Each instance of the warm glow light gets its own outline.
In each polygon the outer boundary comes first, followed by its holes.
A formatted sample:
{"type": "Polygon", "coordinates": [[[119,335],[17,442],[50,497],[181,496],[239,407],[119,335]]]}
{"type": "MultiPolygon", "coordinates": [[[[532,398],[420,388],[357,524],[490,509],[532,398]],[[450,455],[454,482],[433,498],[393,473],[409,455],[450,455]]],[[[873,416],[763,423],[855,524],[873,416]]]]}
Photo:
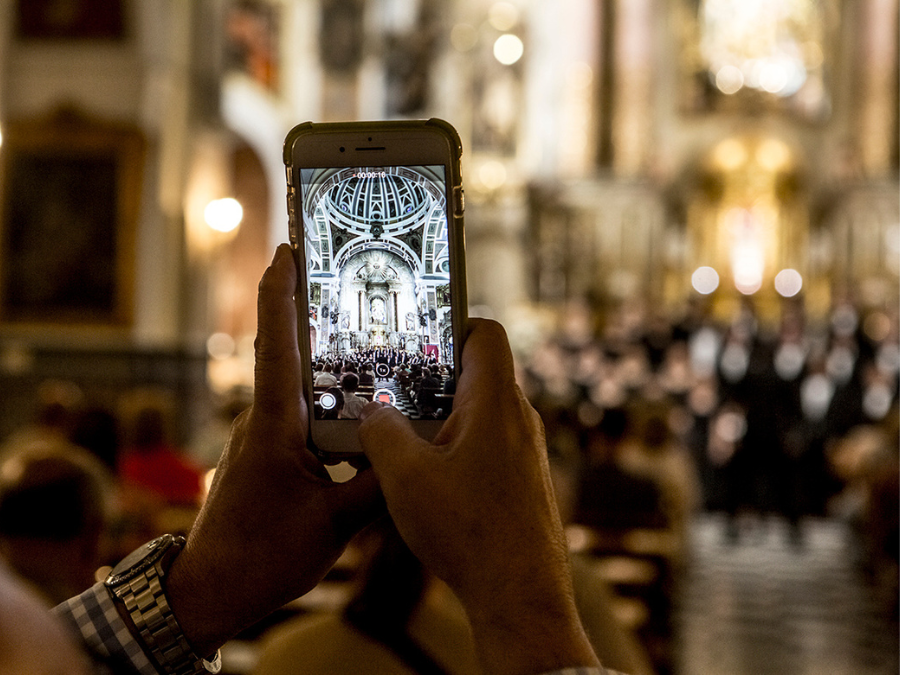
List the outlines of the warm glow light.
{"type": "Polygon", "coordinates": [[[2,129],[0,129],[0,146],[2,146],[3,142],[3,138],[2,129]]]}
{"type": "Polygon", "coordinates": [[[507,172],[505,166],[499,161],[493,160],[485,163],[478,169],[478,178],[487,190],[495,190],[504,185],[507,179],[507,172]]]}
{"type": "Polygon", "coordinates": [[[884,340],[889,336],[891,328],[891,322],[889,317],[883,312],[873,312],[865,318],[863,325],[863,330],[867,337],[873,342],[878,343],[884,340]]]}
{"type": "Polygon", "coordinates": [[[755,158],[762,168],[771,171],[776,171],[783,168],[788,164],[790,157],[790,152],[787,146],[781,141],[774,139],[767,139],[760,144],[755,153],[755,158]]]}
{"type": "Polygon", "coordinates": [[[743,144],[739,141],[735,139],[727,139],[719,144],[714,151],[714,158],[717,164],[725,170],[731,171],[736,169],[742,165],[747,159],[747,152],[743,144]]]}
{"type": "Polygon", "coordinates": [[[692,276],[692,286],[697,292],[702,294],[707,295],[715,291],[719,285],[719,276],[714,268],[707,266],[703,266],[695,270],[692,276]]]}
{"type": "Polygon", "coordinates": [[[736,251],[733,260],[733,267],[735,286],[743,295],[750,295],[758,291],[762,285],[762,258],[761,251],[754,248],[748,247],[742,250],[736,251]]]}
{"type": "Polygon", "coordinates": [[[223,233],[230,232],[237,228],[241,221],[243,216],[243,209],[239,202],[232,198],[222,198],[210,202],[206,207],[204,211],[204,219],[208,226],[215,230],[223,233]]]}
{"type": "Polygon", "coordinates": [[[798,294],[802,287],[803,283],[801,274],[797,270],[791,269],[782,269],[776,276],[774,281],[776,290],[782,297],[792,297],[798,294]]]}
{"type": "Polygon", "coordinates": [[[497,38],[494,44],[493,53],[496,59],[503,65],[511,65],[517,62],[524,54],[524,45],[521,39],[515,35],[511,34],[504,34],[497,38]]]}
{"type": "Polygon", "coordinates": [[[740,292],[746,295],[754,294],[761,288],[764,268],[764,257],[762,247],[756,241],[742,241],[734,246],[732,250],[732,267],[735,285],[740,292]]]}
{"type": "Polygon", "coordinates": [[[819,68],[824,62],[824,53],[820,45],[814,41],[808,41],[803,46],[803,51],[806,56],[806,61],[810,68],[819,68]]]}
{"type": "Polygon", "coordinates": [[[788,82],[788,74],[787,70],[783,64],[776,62],[769,62],[764,65],[760,74],[760,85],[762,89],[768,92],[777,94],[785,88],[788,82]]]}
{"type": "Polygon", "coordinates": [[[235,342],[233,338],[226,333],[218,332],[210,336],[207,341],[207,351],[210,358],[217,360],[222,360],[230,357],[234,354],[235,348],[235,342]]]}
{"type": "Polygon", "coordinates": [[[735,66],[731,65],[726,65],[718,70],[715,77],[715,83],[717,88],[725,94],[733,94],[740,90],[744,84],[744,76],[741,70],[735,66]]]}
{"type": "Polygon", "coordinates": [[[500,31],[507,31],[511,29],[518,23],[519,17],[519,11],[516,6],[508,2],[501,1],[493,4],[490,8],[488,14],[488,21],[494,28],[500,31]]]}
{"type": "Polygon", "coordinates": [[[823,60],[821,45],[825,10],[820,3],[804,0],[701,0],[699,10],[701,26],[699,47],[701,58],[719,90],[726,94],[734,94],[744,87],[761,90],[783,97],[792,96],[801,90],[810,77],[822,68],[823,60]]]}
{"type": "Polygon", "coordinates": [[[455,25],[452,29],[450,35],[450,40],[452,45],[457,51],[466,52],[472,49],[478,43],[478,32],[476,28],[469,24],[461,23],[455,25]]]}
{"type": "Polygon", "coordinates": [[[717,436],[728,443],[736,443],[741,440],[747,431],[746,418],[740,413],[733,411],[723,413],[717,418],[714,429],[717,436]]]}
{"type": "Polygon", "coordinates": [[[744,209],[734,208],[726,216],[731,237],[730,255],[732,271],[735,285],[740,292],[746,295],[752,294],[761,289],[765,267],[765,250],[761,225],[753,213],[744,209]]]}

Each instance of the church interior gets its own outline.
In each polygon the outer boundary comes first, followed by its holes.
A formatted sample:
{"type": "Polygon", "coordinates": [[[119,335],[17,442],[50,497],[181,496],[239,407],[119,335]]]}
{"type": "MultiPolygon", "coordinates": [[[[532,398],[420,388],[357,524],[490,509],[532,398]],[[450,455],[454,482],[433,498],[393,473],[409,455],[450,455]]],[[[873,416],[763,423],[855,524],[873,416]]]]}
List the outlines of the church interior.
{"type": "MultiPolygon", "coordinates": [[[[0,0],[0,554],[54,605],[100,578],[127,552],[160,533],[189,531],[235,417],[252,402],[257,287],[276,246],[288,240],[283,142],[299,122],[444,118],[463,138],[468,315],[499,320],[509,335],[522,391],[543,419],[561,514],[566,523],[581,618],[604,664],[631,675],[898,674],[900,407],[900,1],[889,0],[0,0]],[[20,505],[32,503],[53,514],[84,509],[94,554],[80,567],[65,550],[15,546],[49,531],[33,524],[20,505]],[[50,444],[64,469],[5,472],[8,461],[50,444]],[[99,487],[90,505],[51,485],[68,471],[99,487]]],[[[390,363],[390,375],[413,398],[427,368],[452,356],[443,198],[420,187],[413,172],[357,177],[315,175],[310,298],[311,351],[330,371],[344,354],[384,350],[413,370],[390,363]],[[354,247],[353,238],[389,217],[376,249],[354,247]]],[[[223,647],[223,674],[266,675],[304,664],[312,672],[351,672],[313,659],[325,619],[339,621],[389,534],[379,533],[352,546],[318,587],[223,647]]],[[[431,587],[406,618],[411,636],[447,674],[476,672],[459,609],[441,588],[431,587]]],[[[394,654],[392,673],[420,672],[394,654]]]]}
{"type": "Polygon", "coordinates": [[[314,171],[309,178],[301,178],[301,185],[308,186],[309,216],[306,222],[307,260],[311,286],[310,325],[316,336],[312,349],[314,359],[324,353],[386,348],[425,353],[426,345],[438,347],[437,354],[452,354],[449,309],[450,265],[446,217],[447,199],[437,186],[445,183],[442,176],[429,179],[429,168],[391,167],[390,171],[358,173],[356,169],[314,171]],[[372,232],[373,240],[362,242],[372,232]]]}

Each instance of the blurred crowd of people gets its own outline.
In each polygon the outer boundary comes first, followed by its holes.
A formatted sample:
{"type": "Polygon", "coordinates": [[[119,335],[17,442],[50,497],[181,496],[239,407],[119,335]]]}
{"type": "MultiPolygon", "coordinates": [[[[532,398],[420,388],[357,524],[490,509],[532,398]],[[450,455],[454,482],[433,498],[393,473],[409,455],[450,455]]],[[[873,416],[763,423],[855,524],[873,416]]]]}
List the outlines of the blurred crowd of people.
{"type": "MultiPolygon", "coordinates": [[[[650,315],[636,305],[626,305],[596,331],[589,312],[572,314],[566,328],[520,362],[523,390],[544,420],[560,509],[567,522],[599,532],[666,532],[670,538],[627,544],[642,554],[664,556],[658,591],[672,597],[667,575],[684,561],[689,521],[698,508],[726,513],[728,542],[752,535],[754,515],[775,514],[787,522],[792,544],[803,546],[803,517],[831,515],[846,519],[855,529],[863,566],[879,584],[896,586],[898,541],[898,383],[900,347],[896,314],[880,311],[862,312],[848,302],[836,305],[826,325],[807,323],[800,305],[787,303],[778,326],[767,329],[748,300],[728,323],[716,323],[698,305],[677,321],[650,315]]],[[[0,556],[52,605],[84,590],[111,564],[140,544],[163,532],[187,532],[206,494],[205,479],[219,457],[233,419],[249,402],[249,396],[235,396],[222,407],[222,417],[182,447],[174,434],[178,412],[164,392],[143,391],[127,394],[115,411],[86,404],[73,384],[47,383],[34,419],[0,444],[0,556]]],[[[349,391],[372,387],[375,380],[394,378],[425,409],[423,396],[451,394],[455,384],[447,368],[424,357],[412,363],[388,352],[350,355],[315,365],[318,387],[349,382],[349,391]]],[[[388,643],[406,639],[389,624],[371,623],[367,603],[392,605],[375,562],[383,556],[394,565],[398,554],[390,532],[365,557],[356,594],[350,594],[341,620],[388,643]]],[[[649,647],[651,664],[629,632],[637,623],[605,615],[597,620],[597,651],[614,626],[624,626],[614,643],[632,645],[626,661],[634,672],[667,672],[664,660],[649,647]]],[[[436,599],[429,577],[411,573],[404,583],[410,594],[396,609],[398,626],[436,599]]],[[[576,554],[575,571],[586,570],[584,599],[608,592],[610,570],[576,554]]],[[[306,622],[277,638],[260,665],[279,673],[278,646],[319,634],[320,624],[306,622]]],[[[436,625],[456,626],[451,602],[441,601],[436,625]]],[[[598,538],[589,545],[570,540],[573,551],[600,551],[598,538]]],[[[597,601],[584,605],[583,616],[597,612],[597,601]]]]}
{"type": "Polygon", "coordinates": [[[747,516],[775,514],[787,520],[792,543],[803,546],[803,516],[842,516],[857,529],[866,565],[897,572],[898,385],[900,353],[897,311],[861,310],[848,301],[836,303],[827,321],[818,326],[807,320],[801,302],[785,301],[777,326],[764,325],[748,297],[729,321],[715,322],[699,302],[677,319],[655,315],[635,303],[625,305],[597,330],[587,309],[572,310],[561,332],[531,352],[520,373],[526,394],[545,419],[550,450],[576,464],[580,485],[575,521],[598,526],[656,524],[682,531],[691,512],[698,508],[727,513],[727,538],[734,542],[765,519],[747,516]]]}
{"type": "Polygon", "coordinates": [[[771,525],[788,533],[787,545],[803,551],[805,517],[839,517],[849,524],[861,568],[894,619],[898,613],[898,477],[900,473],[898,422],[898,382],[900,354],[897,311],[862,311],[849,302],[839,302],[821,326],[807,320],[801,303],[786,301],[778,324],[769,326],[760,320],[749,298],[727,322],[713,320],[704,304],[696,303],[677,319],[655,314],[636,303],[625,303],[599,326],[589,306],[573,306],[566,314],[560,331],[521,358],[518,376],[526,395],[544,419],[550,455],[567,476],[570,546],[595,561],[626,611],[637,597],[637,610],[620,614],[642,639],[658,672],[670,672],[674,630],[673,615],[682,568],[689,560],[689,524],[698,511],[722,513],[724,545],[750,545],[765,538],[771,525]]]}
{"type": "Polygon", "coordinates": [[[52,606],[80,592],[97,581],[96,576],[140,544],[166,532],[187,533],[206,494],[205,476],[217,461],[234,417],[249,402],[246,398],[223,405],[222,418],[197,434],[193,444],[180,444],[176,431],[178,411],[173,408],[173,397],[165,391],[145,389],[126,393],[115,408],[95,405],[71,382],[46,382],[40,387],[34,418],[9,435],[0,445],[0,556],[52,606]]]}
{"type": "Polygon", "coordinates": [[[335,397],[338,402],[333,409],[325,411],[324,416],[343,419],[356,419],[363,405],[371,399],[376,379],[381,383],[394,382],[416,407],[420,417],[441,419],[449,415],[451,403],[442,397],[454,394],[455,386],[452,365],[442,362],[434,355],[388,348],[374,349],[349,351],[327,358],[320,358],[313,366],[312,382],[316,389],[324,388],[335,397]]]}
{"type": "MultiPolygon", "coordinates": [[[[44,385],[34,420],[9,436],[0,446],[0,569],[5,563],[49,608],[78,594],[108,574],[111,566],[139,545],[165,532],[187,533],[207,495],[206,480],[218,457],[210,448],[224,446],[231,423],[248,400],[239,395],[222,407],[222,423],[200,431],[193,443],[178,444],[175,431],[177,414],[165,392],[152,390],[129,393],[114,411],[85,405],[85,399],[72,383],[50,382],[44,385]]],[[[358,536],[326,580],[332,591],[283,610],[275,619],[249,631],[245,639],[253,640],[253,658],[235,671],[264,675],[295,671],[299,665],[310,672],[334,672],[335,667],[393,672],[480,673],[466,614],[456,597],[411,554],[389,520],[381,520],[358,536]]],[[[606,584],[591,570],[576,565],[576,587],[580,611],[595,649],[603,658],[635,675],[653,675],[654,671],[636,638],[611,615],[606,584]]],[[[429,369],[416,362],[407,367],[402,362],[394,365],[389,376],[410,386],[430,376],[429,369]]],[[[345,359],[327,364],[341,379],[371,376],[371,367],[345,359]]],[[[432,364],[445,382],[453,379],[439,364],[432,364]]]]}

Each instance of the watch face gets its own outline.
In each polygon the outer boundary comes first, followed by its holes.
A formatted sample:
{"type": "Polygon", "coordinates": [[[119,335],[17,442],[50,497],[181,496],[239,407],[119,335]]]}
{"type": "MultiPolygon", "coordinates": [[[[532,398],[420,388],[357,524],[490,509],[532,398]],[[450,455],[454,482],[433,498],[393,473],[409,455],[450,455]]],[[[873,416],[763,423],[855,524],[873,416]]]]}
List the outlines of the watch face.
{"type": "Polygon", "coordinates": [[[134,576],[156,562],[168,548],[175,539],[171,535],[164,535],[139,547],[117,564],[106,579],[106,584],[112,586],[116,585],[134,576]]]}

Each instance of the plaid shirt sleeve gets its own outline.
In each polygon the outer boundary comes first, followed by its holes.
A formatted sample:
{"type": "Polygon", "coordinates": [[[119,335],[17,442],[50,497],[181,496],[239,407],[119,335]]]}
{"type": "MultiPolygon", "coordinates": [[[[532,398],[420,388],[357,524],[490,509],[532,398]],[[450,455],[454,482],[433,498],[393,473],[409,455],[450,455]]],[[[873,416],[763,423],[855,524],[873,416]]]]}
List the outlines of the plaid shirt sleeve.
{"type": "Polygon", "coordinates": [[[132,673],[139,675],[159,675],[157,671],[123,621],[113,603],[110,593],[101,581],[81,594],[61,603],[52,610],[73,632],[80,640],[97,665],[99,672],[132,673]]]}

